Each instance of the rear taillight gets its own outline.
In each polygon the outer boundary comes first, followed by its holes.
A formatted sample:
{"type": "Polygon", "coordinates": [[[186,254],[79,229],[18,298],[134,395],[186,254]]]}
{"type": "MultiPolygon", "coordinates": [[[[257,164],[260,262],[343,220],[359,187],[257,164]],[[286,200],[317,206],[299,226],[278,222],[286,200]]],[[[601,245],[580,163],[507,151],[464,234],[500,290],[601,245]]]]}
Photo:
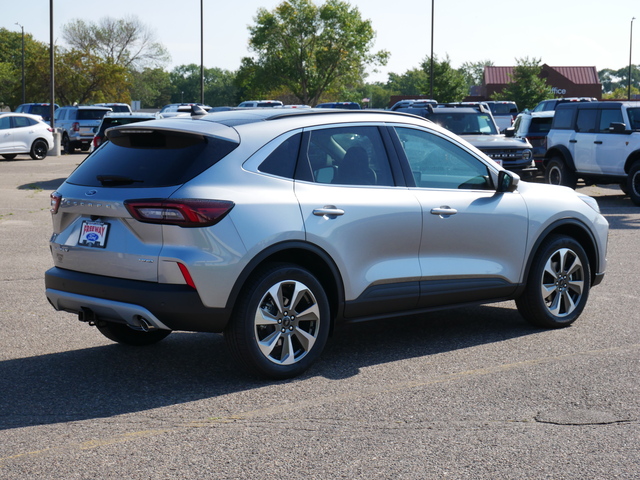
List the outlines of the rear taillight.
{"type": "Polygon", "coordinates": [[[79,126],[79,122],[74,122],[72,125],[72,131],[78,132],[80,130],[79,126]]]}
{"type": "Polygon", "coordinates": [[[93,143],[94,149],[99,147],[101,143],[101,137],[97,136],[94,136],[93,141],[93,143]]]}
{"type": "Polygon", "coordinates": [[[128,200],[123,203],[131,215],[140,222],[170,225],[176,225],[182,227],[205,227],[214,225],[223,219],[234,206],[234,202],[218,200],[186,199],[172,199],[168,200],[156,199],[143,199],[139,200],[128,200]]]}
{"type": "Polygon", "coordinates": [[[62,197],[56,190],[55,192],[51,193],[50,196],[50,204],[51,208],[50,211],[52,214],[56,214],[58,212],[62,197]]]}

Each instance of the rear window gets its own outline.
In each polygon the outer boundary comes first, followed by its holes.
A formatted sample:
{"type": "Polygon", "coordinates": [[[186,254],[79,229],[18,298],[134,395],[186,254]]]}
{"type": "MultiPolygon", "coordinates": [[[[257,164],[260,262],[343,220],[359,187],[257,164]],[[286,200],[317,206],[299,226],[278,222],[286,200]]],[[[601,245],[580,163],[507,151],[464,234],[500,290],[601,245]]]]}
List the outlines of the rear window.
{"type": "Polygon", "coordinates": [[[532,118],[531,124],[529,128],[529,134],[540,133],[548,133],[551,127],[553,117],[545,117],[541,118],[532,118]]]}
{"type": "Polygon", "coordinates": [[[108,110],[92,110],[78,109],[76,120],[98,120],[103,118],[108,110]]]}
{"type": "Polygon", "coordinates": [[[517,114],[518,110],[516,105],[512,103],[511,104],[507,103],[505,104],[500,103],[496,104],[489,104],[491,110],[494,115],[500,115],[517,114]]]}
{"type": "Polygon", "coordinates": [[[237,147],[235,143],[207,136],[150,130],[130,133],[126,130],[111,132],[109,136],[110,141],[104,144],[89,156],[85,160],[68,178],[67,182],[75,185],[92,186],[146,188],[180,185],[192,179],[222,159],[237,147]]]}

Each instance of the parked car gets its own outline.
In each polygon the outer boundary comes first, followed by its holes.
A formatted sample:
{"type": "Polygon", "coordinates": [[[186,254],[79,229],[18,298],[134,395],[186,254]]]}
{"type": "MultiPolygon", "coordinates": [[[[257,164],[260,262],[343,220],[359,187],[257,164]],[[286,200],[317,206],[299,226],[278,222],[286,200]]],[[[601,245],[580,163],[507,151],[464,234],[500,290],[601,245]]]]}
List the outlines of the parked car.
{"type": "Polygon", "coordinates": [[[107,112],[102,119],[100,124],[95,133],[92,141],[90,151],[100,146],[105,140],[105,131],[109,128],[116,126],[123,125],[161,118],[163,115],[150,113],[123,113],[107,112]]]}
{"type": "Polygon", "coordinates": [[[401,100],[395,103],[390,109],[392,111],[396,111],[402,108],[406,108],[411,106],[415,103],[423,107],[429,104],[436,106],[439,103],[433,99],[404,99],[406,100],[401,100]]]}
{"type": "Polygon", "coordinates": [[[114,112],[125,113],[131,113],[132,111],[131,107],[129,104],[125,103],[98,103],[93,105],[97,106],[108,107],[114,112]]]}
{"type": "Polygon", "coordinates": [[[212,107],[199,103],[175,103],[173,104],[169,104],[164,106],[159,112],[165,118],[171,116],[175,116],[182,113],[190,113],[193,106],[198,106],[207,111],[211,110],[212,107]]]}
{"type": "Polygon", "coordinates": [[[283,106],[283,102],[276,100],[261,100],[257,101],[245,101],[240,103],[237,107],[244,108],[262,108],[281,107],[283,106]]]}
{"type": "Polygon", "coordinates": [[[45,273],[46,296],[56,310],[71,312],[112,340],[129,345],[155,344],[175,330],[222,332],[233,358],[254,373],[274,378],[287,378],[300,374],[318,359],[335,324],[429,312],[446,307],[515,299],[519,312],[534,325],[555,328],[573,324],[586,305],[590,289],[600,283],[605,272],[608,226],[594,199],[565,188],[524,182],[451,132],[419,117],[389,111],[293,109],[256,109],[156,120],[107,130],[108,142],[88,156],[51,197],[53,228],[50,245],[54,266],[45,273]]]}
{"type": "Polygon", "coordinates": [[[514,136],[518,138],[526,138],[532,146],[533,156],[536,167],[539,172],[544,172],[544,167],[543,163],[547,148],[547,135],[550,129],[555,111],[528,112],[524,112],[519,114],[516,119],[513,126],[506,129],[505,136],[514,136]]]}
{"type": "Polygon", "coordinates": [[[106,113],[111,111],[110,107],[87,106],[65,106],[56,110],[54,119],[56,128],[58,128],[61,134],[61,143],[64,153],[68,154],[73,153],[78,147],[83,151],[88,151],[94,136],[95,130],[100,124],[102,119],[106,113]]]}
{"type": "Polygon", "coordinates": [[[560,105],[564,103],[575,102],[588,102],[597,101],[597,99],[592,97],[567,97],[565,98],[561,98],[545,100],[540,102],[534,107],[533,112],[550,111],[555,110],[559,104],[560,105]]]}
{"type": "MultiPolygon", "coordinates": [[[[50,103],[27,103],[17,106],[13,113],[26,113],[34,115],[38,115],[42,118],[44,122],[50,123],[51,116],[50,111],[50,103]]],[[[60,105],[54,104],[54,111],[58,109],[60,105]]]]}
{"type": "Polygon", "coordinates": [[[0,113],[0,153],[5,159],[10,160],[14,159],[18,154],[29,154],[33,160],[41,160],[45,158],[49,150],[53,148],[54,144],[52,128],[48,124],[44,122],[41,116],[21,113],[14,113],[0,113]]]}
{"type": "Polygon", "coordinates": [[[349,109],[361,109],[360,104],[356,102],[327,102],[316,105],[316,108],[328,108],[349,109]]]}
{"type": "Polygon", "coordinates": [[[640,105],[636,102],[608,102],[576,102],[564,103],[557,106],[552,125],[547,138],[548,149],[544,160],[546,181],[551,184],[562,185],[575,188],[580,177],[588,184],[618,184],[636,205],[640,205],[640,105]]]}
{"type": "Polygon", "coordinates": [[[500,134],[489,109],[482,105],[460,104],[433,107],[432,105],[418,106],[414,103],[412,106],[398,109],[398,111],[422,116],[440,125],[463,138],[488,156],[508,169],[521,175],[532,175],[536,173],[536,169],[533,159],[532,146],[526,139],[510,137],[500,134]]]}
{"type": "Polygon", "coordinates": [[[506,128],[508,128],[512,126],[519,112],[516,102],[510,101],[486,101],[486,103],[489,107],[500,132],[504,132],[506,128]]]}

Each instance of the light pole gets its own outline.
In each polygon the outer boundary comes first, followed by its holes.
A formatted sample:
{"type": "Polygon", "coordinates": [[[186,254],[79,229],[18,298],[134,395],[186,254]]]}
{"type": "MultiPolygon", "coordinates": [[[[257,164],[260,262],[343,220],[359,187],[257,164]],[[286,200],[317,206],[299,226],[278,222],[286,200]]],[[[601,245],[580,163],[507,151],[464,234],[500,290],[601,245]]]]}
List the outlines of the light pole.
{"type": "Polygon", "coordinates": [[[200,103],[204,105],[204,64],[203,60],[204,52],[204,38],[203,15],[203,0],[201,0],[200,5],[201,29],[201,56],[200,61],[201,59],[200,72],[200,103]]]}
{"type": "Polygon", "coordinates": [[[434,57],[433,59],[434,51],[434,8],[435,0],[432,0],[431,23],[431,44],[430,67],[430,99],[434,98],[433,92],[434,88],[434,57]]]}
{"type": "Polygon", "coordinates": [[[23,26],[16,22],[16,25],[20,26],[22,31],[22,104],[26,103],[25,76],[25,55],[24,32],[24,26],[23,26]]]}
{"type": "Polygon", "coordinates": [[[631,98],[631,93],[632,71],[632,49],[633,27],[633,21],[635,20],[635,16],[631,19],[630,34],[630,50],[629,59],[628,92],[628,100],[632,99],[631,98]]]}

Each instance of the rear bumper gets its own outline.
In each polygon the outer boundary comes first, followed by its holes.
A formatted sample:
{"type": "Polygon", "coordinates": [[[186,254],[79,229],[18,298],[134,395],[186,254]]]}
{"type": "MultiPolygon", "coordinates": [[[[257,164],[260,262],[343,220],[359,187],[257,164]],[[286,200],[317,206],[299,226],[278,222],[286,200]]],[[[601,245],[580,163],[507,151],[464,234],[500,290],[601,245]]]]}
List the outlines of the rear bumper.
{"type": "Polygon", "coordinates": [[[101,320],[127,324],[135,329],[147,328],[204,332],[222,332],[230,317],[230,309],[209,308],[203,305],[197,292],[189,286],[157,283],[115,278],[76,272],[54,267],[45,272],[46,297],[56,310],[69,312],[96,320],[101,320]]]}

